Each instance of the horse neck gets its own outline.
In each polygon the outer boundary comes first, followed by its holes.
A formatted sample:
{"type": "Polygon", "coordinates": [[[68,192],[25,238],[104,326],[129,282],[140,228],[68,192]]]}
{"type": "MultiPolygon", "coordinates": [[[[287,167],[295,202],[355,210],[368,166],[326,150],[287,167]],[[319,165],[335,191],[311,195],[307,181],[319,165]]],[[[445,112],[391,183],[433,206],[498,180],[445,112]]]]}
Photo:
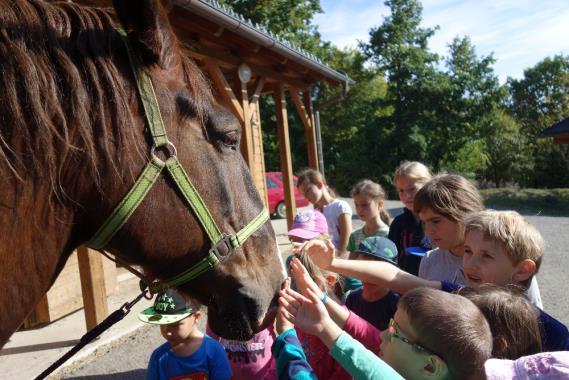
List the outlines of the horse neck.
{"type": "Polygon", "coordinates": [[[0,185],[3,190],[0,194],[0,237],[0,286],[4,295],[0,299],[0,310],[9,311],[0,314],[0,348],[5,342],[11,333],[16,330],[25,317],[47,291],[62,267],[65,260],[71,251],[71,236],[73,225],[73,214],[60,206],[47,207],[50,190],[47,186],[35,186],[28,182],[20,183],[20,186],[10,186],[8,176],[0,180],[0,185]]]}

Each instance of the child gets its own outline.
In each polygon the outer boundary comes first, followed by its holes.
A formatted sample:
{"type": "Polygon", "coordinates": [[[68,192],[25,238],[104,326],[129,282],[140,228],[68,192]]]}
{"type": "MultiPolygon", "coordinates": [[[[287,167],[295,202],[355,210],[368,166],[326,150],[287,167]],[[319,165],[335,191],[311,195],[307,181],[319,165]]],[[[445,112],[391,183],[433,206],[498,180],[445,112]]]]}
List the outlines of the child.
{"type": "Polygon", "coordinates": [[[540,331],[535,309],[521,294],[521,288],[514,286],[501,287],[488,284],[475,288],[463,288],[457,293],[469,299],[482,311],[489,323],[493,337],[493,346],[492,357],[502,359],[516,359],[520,357],[537,353],[542,351],[540,331]]]}
{"type": "Polygon", "coordinates": [[[372,236],[377,236],[386,237],[389,232],[389,225],[391,221],[389,214],[383,207],[386,196],[385,192],[380,185],[368,179],[359,182],[351,190],[350,194],[354,201],[358,217],[365,223],[364,226],[355,230],[351,233],[348,245],[348,251],[354,252],[365,238],[372,236]]]}
{"type": "Polygon", "coordinates": [[[180,379],[184,378],[205,379],[229,379],[232,374],[227,358],[222,346],[216,341],[202,333],[198,328],[198,323],[201,316],[200,306],[197,301],[185,298],[175,290],[168,290],[158,295],[153,306],[142,311],[139,315],[139,319],[143,322],[160,325],[161,334],[168,341],[153,351],[148,366],[146,379],[180,379]]]}
{"type": "Polygon", "coordinates": [[[520,358],[514,361],[510,360],[490,359],[485,364],[485,380],[557,380],[569,378],[569,352],[544,352],[520,358]]]}
{"type": "MultiPolygon", "coordinates": [[[[463,264],[467,286],[475,288],[487,283],[502,286],[511,284],[521,286],[526,289],[540,266],[544,249],[544,242],[539,232],[516,212],[487,210],[471,214],[464,220],[465,232],[465,248],[463,264]]],[[[454,292],[463,286],[445,281],[429,281],[409,274],[389,264],[381,262],[368,262],[364,263],[334,258],[333,246],[323,241],[312,241],[303,248],[310,255],[314,263],[323,268],[345,275],[354,276],[363,280],[386,286],[402,294],[417,287],[430,287],[454,292]]],[[[547,351],[569,350],[569,332],[565,326],[538,308],[538,319],[541,329],[541,340],[543,349],[547,351]]]]}
{"type": "Polygon", "coordinates": [[[335,198],[333,193],[328,187],[322,175],[317,171],[313,169],[306,169],[298,173],[298,180],[297,185],[300,192],[319,210],[325,215],[328,225],[330,236],[341,257],[348,257],[347,248],[349,238],[352,228],[352,224],[351,220],[352,212],[351,208],[347,202],[335,198]]]}
{"type": "Polygon", "coordinates": [[[396,169],[394,175],[394,183],[400,200],[404,205],[403,213],[397,216],[390,225],[389,233],[388,237],[396,244],[399,254],[398,262],[401,269],[414,275],[418,274],[421,257],[409,254],[406,250],[409,247],[421,247],[427,250],[431,249],[431,245],[425,237],[422,225],[418,217],[414,212],[413,203],[415,195],[420,188],[432,178],[431,174],[428,168],[420,162],[412,161],[414,162],[404,161],[396,169]]]}
{"type": "MultiPolygon", "coordinates": [[[[389,321],[395,313],[399,299],[399,295],[386,287],[367,282],[364,282],[362,287],[349,293],[345,303],[346,307],[362,318],[369,322],[379,330],[385,330],[388,326],[389,321]]],[[[390,240],[384,237],[375,237],[366,237],[360,244],[358,249],[354,252],[356,260],[372,260],[385,261],[397,266],[397,250],[395,244],[390,240]]]]}
{"type": "MultiPolygon", "coordinates": [[[[492,336],[487,322],[478,308],[468,300],[456,295],[427,288],[418,288],[402,297],[398,309],[387,330],[381,332],[380,358],[368,350],[339,327],[328,314],[322,301],[310,288],[305,297],[289,289],[280,292],[280,313],[299,328],[311,334],[318,336],[330,350],[332,356],[356,379],[424,379],[461,379],[482,377],[482,365],[490,357],[492,346],[492,336]]],[[[281,344],[281,339],[286,332],[277,337],[275,344],[281,344]]]]}
{"type": "MultiPolygon", "coordinates": [[[[352,189],[350,194],[353,199],[358,217],[365,223],[363,227],[357,229],[351,233],[348,244],[347,249],[350,253],[350,259],[355,258],[354,252],[365,238],[371,236],[379,236],[386,237],[389,232],[389,225],[391,221],[389,214],[383,207],[386,196],[385,192],[380,185],[370,180],[365,179],[357,183],[352,189]]],[[[346,278],[346,290],[352,291],[362,286],[362,282],[356,279],[346,278]]]]}
{"type": "Polygon", "coordinates": [[[482,199],[476,187],[462,176],[450,174],[442,174],[433,178],[418,191],[414,199],[414,210],[422,222],[425,231],[431,243],[438,247],[426,253],[421,261],[418,276],[427,280],[448,281],[465,285],[464,274],[462,270],[462,258],[464,251],[464,229],[460,221],[467,213],[484,210],[482,199]]]}

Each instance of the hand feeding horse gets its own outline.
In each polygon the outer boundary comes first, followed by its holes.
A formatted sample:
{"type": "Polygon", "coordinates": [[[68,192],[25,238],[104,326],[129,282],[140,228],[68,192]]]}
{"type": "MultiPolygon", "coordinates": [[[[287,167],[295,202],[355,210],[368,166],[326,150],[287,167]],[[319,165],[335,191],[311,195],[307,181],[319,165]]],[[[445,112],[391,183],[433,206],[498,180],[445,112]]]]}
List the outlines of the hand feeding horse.
{"type": "Polygon", "coordinates": [[[0,311],[0,348],[4,344],[55,280],[70,254],[77,246],[101,237],[101,230],[118,222],[108,216],[117,214],[117,204],[128,203],[123,198],[157,162],[160,167],[138,208],[125,211],[132,216],[123,220],[95,244],[131,264],[140,265],[150,278],[160,280],[177,278],[209,257],[219,264],[175,285],[207,306],[210,326],[220,335],[230,339],[246,340],[273,320],[275,296],[284,278],[284,271],[271,225],[266,221],[262,202],[253,184],[244,160],[237,149],[241,127],[233,116],[215,101],[208,83],[197,66],[182,54],[160,1],[114,0],[114,6],[120,25],[107,11],[65,2],[56,3],[37,0],[0,0],[0,311]],[[149,111],[137,86],[136,68],[151,82],[164,132],[158,141],[148,119],[149,111]],[[188,207],[187,194],[175,173],[180,171],[194,187],[204,207],[188,207]],[[216,227],[220,239],[211,236],[212,224],[216,227]]]}

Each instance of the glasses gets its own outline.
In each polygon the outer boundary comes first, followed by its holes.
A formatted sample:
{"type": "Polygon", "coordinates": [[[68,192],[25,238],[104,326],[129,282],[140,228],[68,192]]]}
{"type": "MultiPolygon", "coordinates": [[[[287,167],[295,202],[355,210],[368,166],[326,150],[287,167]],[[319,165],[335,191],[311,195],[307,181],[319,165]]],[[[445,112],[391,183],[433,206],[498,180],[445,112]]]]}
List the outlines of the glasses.
{"type": "Polygon", "coordinates": [[[401,335],[400,336],[399,327],[395,320],[391,317],[387,330],[390,335],[391,339],[398,339],[405,343],[409,345],[418,351],[423,352],[428,354],[432,354],[432,352],[421,345],[417,343],[413,342],[407,338],[401,335]]]}

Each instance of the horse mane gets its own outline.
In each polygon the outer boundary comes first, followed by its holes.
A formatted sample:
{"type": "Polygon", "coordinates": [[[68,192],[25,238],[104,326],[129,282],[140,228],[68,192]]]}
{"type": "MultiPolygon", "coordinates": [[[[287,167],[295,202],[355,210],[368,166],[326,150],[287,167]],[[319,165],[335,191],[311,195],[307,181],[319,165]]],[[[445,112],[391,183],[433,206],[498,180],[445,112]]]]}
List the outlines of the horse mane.
{"type": "MultiPolygon", "coordinates": [[[[0,175],[11,174],[19,180],[48,181],[54,194],[63,196],[62,178],[71,171],[81,171],[82,175],[91,175],[97,181],[102,170],[113,170],[117,172],[117,147],[131,146],[135,149],[144,145],[146,141],[133,141],[135,120],[132,111],[136,96],[133,85],[126,82],[124,70],[130,67],[128,63],[119,67],[115,65],[117,57],[127,57],[124,44],[115,30],[116,23],[109,10],[87,7],[69,2],[50,3],[38,0],[0,0],[0,61],[2,65],[0,79],[0,175]]],[[[186,84],[190,89],[192,107],[198,117],[205,118],[213,101],[210,85],[196,65],[184,57],[182,62],[186,84]]]]}

